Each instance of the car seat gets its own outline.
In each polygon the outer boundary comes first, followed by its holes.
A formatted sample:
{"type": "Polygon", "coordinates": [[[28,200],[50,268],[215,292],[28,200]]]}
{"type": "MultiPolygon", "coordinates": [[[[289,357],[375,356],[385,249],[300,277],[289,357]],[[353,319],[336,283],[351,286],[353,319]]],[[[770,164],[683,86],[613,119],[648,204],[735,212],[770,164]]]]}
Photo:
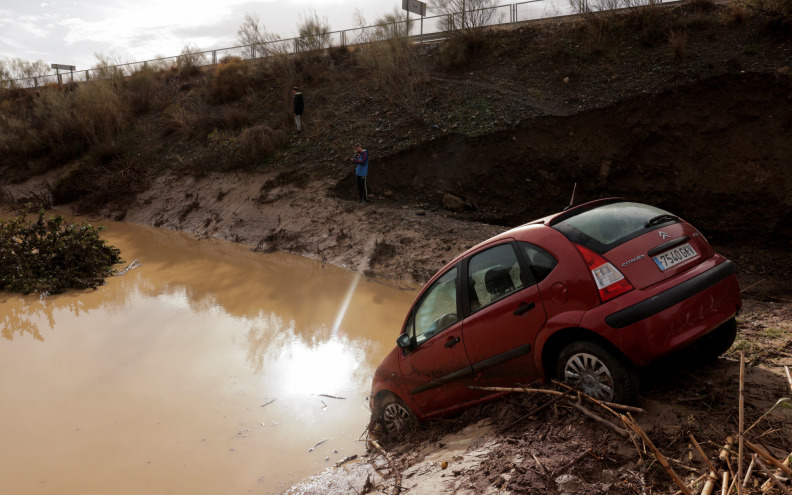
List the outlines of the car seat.
{"type": "Polygon", "coordinates": [[[515,290],[515,287],[509,273],[511,271],[507,268],[497,267],[488,270],[485,275],[485,286],[487,291],[492,295],[494,299],[502,295],[515,290]]]}

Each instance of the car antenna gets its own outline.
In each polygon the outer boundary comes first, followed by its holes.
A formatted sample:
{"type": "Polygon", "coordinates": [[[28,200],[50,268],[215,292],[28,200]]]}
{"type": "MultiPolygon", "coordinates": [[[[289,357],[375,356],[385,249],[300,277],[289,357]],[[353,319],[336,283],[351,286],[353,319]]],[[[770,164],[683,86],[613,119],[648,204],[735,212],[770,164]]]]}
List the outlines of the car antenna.
{"type": "Polygon", "coordinates": [[[577,183],[574,183],[573,188],[572,196],[570,202],[570,204],[563,210],[565,211],[569,209],[573,206],[574,202],[576,187],[577,183]]]}

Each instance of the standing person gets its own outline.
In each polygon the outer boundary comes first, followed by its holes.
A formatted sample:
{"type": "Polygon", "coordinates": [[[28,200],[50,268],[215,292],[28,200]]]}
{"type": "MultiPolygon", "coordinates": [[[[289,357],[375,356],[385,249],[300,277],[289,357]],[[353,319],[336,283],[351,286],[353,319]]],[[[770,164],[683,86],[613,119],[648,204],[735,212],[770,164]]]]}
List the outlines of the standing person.
{"type": "Polygon", "coordinates": [[[366,203],[367,199],[367,188],[366,183],[369,159],[368,151],[363,148],[361,144],[357,143],[355,146],[356,155],[350,160],[356,164],[355,173],[357,181],[359,196],[359,203],[366,203]]]}
{"type": "Polygon", "coordinates": [[[292,88],[293,100],[293,104],[294,118],[298,134],[301,133],[301,116],[304,110],[304,103],[303,96],[301,92],[297,86],[292,88]]]}

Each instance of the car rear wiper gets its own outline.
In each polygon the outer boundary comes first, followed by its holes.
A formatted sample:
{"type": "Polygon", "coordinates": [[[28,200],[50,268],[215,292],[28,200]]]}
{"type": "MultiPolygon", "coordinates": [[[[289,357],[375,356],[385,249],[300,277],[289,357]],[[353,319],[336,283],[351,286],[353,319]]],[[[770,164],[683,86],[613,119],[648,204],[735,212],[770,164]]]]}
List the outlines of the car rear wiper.
{"type": "Polygon", "coordinates": [[[650,219],[644,226],[644,228],[648,228],[669,221],[680,221],[679,217],[669,214],[661,214],[650,219]]]}

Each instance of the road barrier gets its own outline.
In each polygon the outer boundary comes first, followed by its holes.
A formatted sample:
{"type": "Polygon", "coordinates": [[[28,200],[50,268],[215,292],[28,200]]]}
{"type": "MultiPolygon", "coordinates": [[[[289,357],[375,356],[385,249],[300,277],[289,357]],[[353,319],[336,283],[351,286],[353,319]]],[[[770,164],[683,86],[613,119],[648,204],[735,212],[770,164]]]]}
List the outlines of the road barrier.
{"type": "MultiPolygon", "coordinates": [[[[418,43],[441,40],[448,26],[459,27],[470,24],[464,16],[474,16],[479,22],[475,25],[488,27],[512,25],[528,21],[568,16],[576,13],[569,1],[548,0],[529,0],[524,2],[494,6],[486,9],[431,16],[401,21],[395,24],[368,26],[324,33],[316,36],[290,38],[261,43],[185,53],[175,56],[159,58],[110,66],[102,66],[66,74],[51,74],[19,79],[0,81],[0,87],[38,87],[50,84],[58,84],[64,80],[75,83],[118,76],[125,77],[147,68],[164,68],[188,66],[210,66],[232,57],[249,60],[269,57],[273,54],[292,54],[315,49],[354,45],[386,39],[382,33],[407,33],[412,41],[418,43]]],[[[636,4],[653,3],[658,0],[635,0],[636,4]]]]}

